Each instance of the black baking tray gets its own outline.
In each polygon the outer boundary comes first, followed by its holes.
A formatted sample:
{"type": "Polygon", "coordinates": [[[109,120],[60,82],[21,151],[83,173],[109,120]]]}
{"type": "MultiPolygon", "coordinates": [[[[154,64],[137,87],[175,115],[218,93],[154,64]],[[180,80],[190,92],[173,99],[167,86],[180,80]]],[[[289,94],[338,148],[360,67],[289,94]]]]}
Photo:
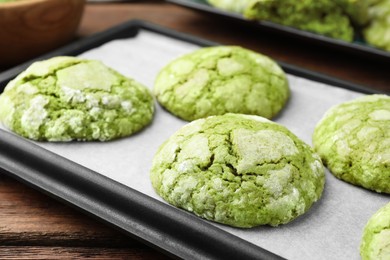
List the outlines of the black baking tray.
{"type": "Polygon", "coordinates": [[[355,39],[355,41],[350,43],[345,41],[302,30],[287,26],[282,25],[267,21],[251,21],[245,18],[240,14],[227,11],[216,8],[208,4],[206,0],[166,0],[167,2],[213,15],[243,24],[245,26],[249,26],[260,30],[274,33],[284,35],[291,38],[295,38],[323,47],[336,49],[342,52],[348,53],[359,56],[387,62],[390,62],[390,52],[370,46],[360,39],[355,39]]]}
{"type": "MultiPolygon", "coordinates": [[[[175,258],[195,259],[282,259],[281,257],[222,230],[215,226],[185,211],[170,206],[67,159],[38,146],[27,140],[11,133],[0,130],[0,171],[13,177],[112,226],[133,237],[175,258]]],[[[202,46],[216,45],[216,43],[178,32],[143,21],[133,20],[98,34],[82,39],[4,72],[0,74],[0,93],[9,81],[35,61],[61,55],[74,56],[101,45],[115,39],[135,37],[140,30],[145,30],[202,46]]],[[[287,73],[325,83],[334,86],[369,94],[380,92],[358,85],[296,67],[288,64],[279,63],[287,73]]]]}

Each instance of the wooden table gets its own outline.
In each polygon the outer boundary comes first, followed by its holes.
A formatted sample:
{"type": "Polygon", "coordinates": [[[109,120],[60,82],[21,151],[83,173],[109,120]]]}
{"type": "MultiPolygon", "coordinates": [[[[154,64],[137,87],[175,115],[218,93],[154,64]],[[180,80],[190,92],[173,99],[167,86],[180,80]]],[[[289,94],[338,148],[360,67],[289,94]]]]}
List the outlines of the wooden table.
{"type": "MultiPolygon", "coordinates": [[[[101,259],[166,259],[167,257],[155,250],[134,240],[107,226],[20,183],[3,174],[0,174],[0,259],[63,259],[80,258],[101,259]]],[[[365,59],[335,51],[310,45],[298,40],[292,40],[279,36],[266,33],[205,14],[186,9],[160,1],[135,1],[135,2],[111,4],[88,4],[78,33],[78,37],[84,37],[131,19],[144,19],[183,32],[188,33],[222,43],[240,45],[266,54],[278,60],[286,62],[374,88],[379,90],[390,91],[390,62],[383,62],[365,59]]]]}

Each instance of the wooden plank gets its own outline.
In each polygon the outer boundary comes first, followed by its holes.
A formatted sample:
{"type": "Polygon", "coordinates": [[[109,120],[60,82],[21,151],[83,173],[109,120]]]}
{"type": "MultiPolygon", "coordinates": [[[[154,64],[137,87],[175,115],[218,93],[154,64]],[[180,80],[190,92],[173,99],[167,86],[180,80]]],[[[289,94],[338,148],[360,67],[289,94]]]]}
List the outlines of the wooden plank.
{"type": "Polygon", "coordinates": [[[12,179],[4,174],[0,174],[0,245],[66,245],[79,246],[88,244],[92,246],[105,246],[108,244],[114,247],[146,247],[141,243],[132,239],[115,230],[110,228],[103,224],[27,186],[12,179]]]}
{"type": "Polygon", "coordinates": [[[96,248],[84,247],[24,247],[0,246],[0,259],[21,259],[19,260],[28,259],[78,259],[82,258],[95,259],[132,259],[136,260],[140,259],[147,260],[160,260],[169,259],[169,258],[153,251],[142,249],[137,250],[131,249],[96,248]]]}

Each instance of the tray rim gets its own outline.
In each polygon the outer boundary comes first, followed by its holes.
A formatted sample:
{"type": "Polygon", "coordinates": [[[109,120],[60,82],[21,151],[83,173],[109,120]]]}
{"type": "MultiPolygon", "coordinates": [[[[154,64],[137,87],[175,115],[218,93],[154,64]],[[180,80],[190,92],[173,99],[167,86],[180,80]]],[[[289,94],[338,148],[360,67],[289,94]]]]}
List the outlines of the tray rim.
{"type": "MultiPolygon", "coordinates": [[[[173,257],[188,259],[225,259],[233,256],[242,257],[246,259],[284,259],[279,256],[212,225],[194,215],[161,202],[89,169],[38,146],[29,141],[0,129],[0,134],[6,138],[0,138],[0,171],[9,175],[53,197],[118,229],[126,234],[143,242],[173,257]],[[120,203],[124,199],[128,200],[130,206],[120,203]],[[172,239],[170,243],[166,243],[166,238],[172,239]],[[135,207],[140,213],[134,212],[135,207]],[[159,214],[149,214],[150,212],[159,214]]],[[[22,64],[0,74],[0,91],[7,82],[35,61],[59,55],[75,55],[100,45],[108,41],[125,37],[136,37],[139,30],[147,30],[202,46],[216,45],[217,43],[179,32],[144,21],[138,20],[131,20],[97,34],[85,38],[22,64]]],[[[349,89],[368,94],[384,93],[352,83],[340,80],[291,65],[282,63],[282,68],[288,73],[325,83],[338,87],[349,89]]]]}
{"type": "Polygon", "coordinates": [[[390,52],[364,44],[352,43],[318,34],[312,32],[306,31],[291,27],[282,25],[268,21],[253,21],[245,19],[239,14],[219,9],[207,4],[200,3],[192,0],[165,0],[166,2],[184,7],[196,11],[200,11],[209,14],[213,14],[219,17],[227,19],[256,28],[266,30],[271,32],[285,35],[299,39],[309,41],[314,43],[320,45],[354,54],[356,54],[370,58],[380,59],[383,61],[390,61],[390,52]]]}

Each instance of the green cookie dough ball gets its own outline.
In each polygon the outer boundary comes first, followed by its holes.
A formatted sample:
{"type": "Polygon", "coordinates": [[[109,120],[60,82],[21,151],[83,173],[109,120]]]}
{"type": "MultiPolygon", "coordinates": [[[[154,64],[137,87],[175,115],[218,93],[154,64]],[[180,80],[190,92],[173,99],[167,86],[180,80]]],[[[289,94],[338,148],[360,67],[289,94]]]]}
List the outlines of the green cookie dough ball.
{"type": "Polygon", "coordinates": [[[364,28],[363,33],[365,39],[367,43],[374,46],[385,50],[390,51],[390,0],[383,0],[369,8],[369,12],[370,22],[367,27],[364,28]]]}
{"type": "Polygon", "coordinates": [[[208,0],[208,3],[220,9],[221,9],[238,13],[243,13],[243,12],[248,4],[252,1],[250,0],[208,0]]]}
{"type": "Polygon", "coordinates": [[[389,203],[383,207],[376,212],[370,219],[366,225],[364,229],[361,243],[360,248],[360,253],[363,260],[386,260],[390,259],[390,203],[389,203]]]}
{"type": "Polygon", "coordinates": [[[61,141],[82,140],[96,140],[105,141],[130,135],[144,127],[152,120],[154,108],[153,99],[149,91],[139,83],[120,74],[98,61],[69,57],[56,57],[51,59],[34,63],[26,70],[9,83],[0,97],[0,121],[11,130],[20,135],[35,140],[61,141]]]}
{"type": "Polygon", "coordinates": [[[300,29],[309,31],[350,42],[353,41],[354,31],[349,18],[339,4],[334,1],[324,0],[307,0],[303,1],[289,0],[255,0],[248,5],[244,13],[244,16],[249,19],[260,20],[266,20],[300,29]]]}
{"type": "Polygon", "coordinates": [[[287,223],[306,212],[314,202],[320,198],[324,187],[324,169],[318,155],[312,152],[311,148],[284,127],[259,116],[236,114],[227,114],[195,120],[183,127],[162,144],[154,157],[151,170],[151,181],[154,188],[161,197],[171,204],[189,211],[203,218],[228,225],[247,228],[260,225],[269,225],[274,226],[287,223]]]}
{"type": "Polygon", "coordinates": [[[316,126],[313,136],[313,142],[314,148],[321,157],[324,163],[336,177],[350,183],[372,190],[379,192],[390,193],[390,97],[385,95],[368,95],[336,106],[330,109],[316,126]]]}
{"type": "Polygon", "coordinates": [[[155,82],[154,92],[160,104],[173,114],[188,121],[213,115],[220,115],[228,112],[259,115],[270,119],[283,108],[289,96],[288,82],[284,73],[280,67],[268,57],[240,47],[230,46],[213,47],[203,48],[194,52],[181,57],[175,60],[162,69],[155,82]]]}

